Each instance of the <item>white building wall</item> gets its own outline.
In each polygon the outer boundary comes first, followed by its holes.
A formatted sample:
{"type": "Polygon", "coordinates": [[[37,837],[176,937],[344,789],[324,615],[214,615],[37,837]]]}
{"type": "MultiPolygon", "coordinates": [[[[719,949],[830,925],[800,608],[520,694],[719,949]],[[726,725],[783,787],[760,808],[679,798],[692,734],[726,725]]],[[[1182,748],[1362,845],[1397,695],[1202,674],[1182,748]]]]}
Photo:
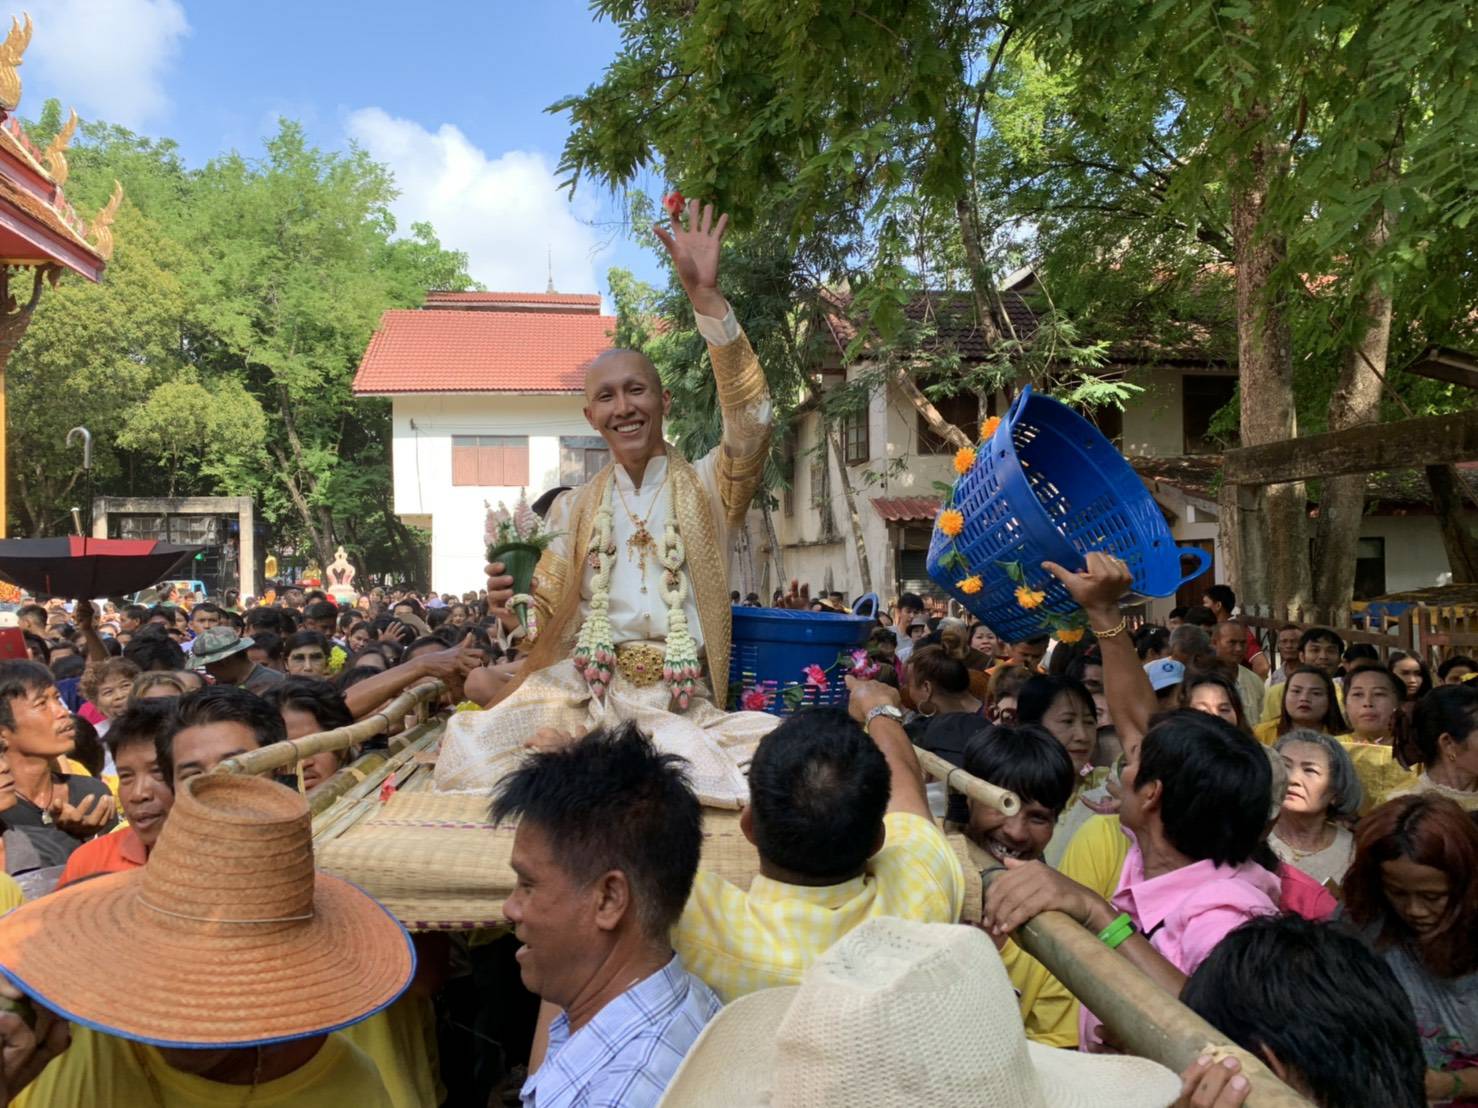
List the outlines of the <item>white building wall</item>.
{"type": "Polygon", "coordinates": [[[1386,592],[1398,592],[1436,585],[1439,575],[1449,572],[1449,565],[1436,516],[1429,515],[1388,516],[1366,516],[1361,529],[1361,537],[1381,537],[1384,541],[1386,592]]]}
{"type": "Polygon", "coordinates": [[[560,437],[593,435],[582,414],[583,398],[577,394],[547,395],[438,394],[422,396],[396,396],[393,402],[393,444],[395,507],[397,514],[432,531],[431,585],[435,591],[459,593],[485,587],[484,524],[487,504],[506,503],[511,509],[521,490],[516,488],[452,485],[452,437],[462,435],[497,435],[526,436],[529,440],[529,500],[559,483],[560,437]]]}
{"type": "Polygon", "coordinates": [[[1143,390],[1127,402],[1123,412],[1123,453],[1129,456],[1161,457],[1181,455],[1184,446],[1183,407],[1181,379],[1183,375],[1179,369],[1160,367],[1146,367],[1133,370],[1126,377],[1127,382],[1140,386],[1143,390]]]}

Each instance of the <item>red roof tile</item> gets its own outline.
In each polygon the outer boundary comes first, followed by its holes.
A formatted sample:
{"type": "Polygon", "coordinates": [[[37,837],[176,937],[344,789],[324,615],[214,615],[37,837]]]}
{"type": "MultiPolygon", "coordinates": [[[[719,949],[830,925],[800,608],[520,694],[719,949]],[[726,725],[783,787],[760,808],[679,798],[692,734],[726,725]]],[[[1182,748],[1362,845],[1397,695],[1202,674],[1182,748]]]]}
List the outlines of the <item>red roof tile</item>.
{"type": "Polygon", "coordinates": [[[456,308],[470,310],[532,310],[587,313],[599,314],[601,302],[600,294],[583,294],[431,290],[426,294],[425,307],[430,308],[456,308]]]}
{"type": "Polygon", "coordinates": [[[933,521],[940,511],[941,503],[939,499],[934,497],[912,497],[894,498],[874,497],[871,501],[873,508],[885,522],[933,521]]]}
{"type": "Polygon", "coordinates": [[[610,347],[616,319],[598,314],[539,311],[435,311],[395,309],[386,311],[366,350],[355,379],[354,392],[359,395],[448,392],[579,392],[583,386],[582,367],[593,357],[610,347]]]}

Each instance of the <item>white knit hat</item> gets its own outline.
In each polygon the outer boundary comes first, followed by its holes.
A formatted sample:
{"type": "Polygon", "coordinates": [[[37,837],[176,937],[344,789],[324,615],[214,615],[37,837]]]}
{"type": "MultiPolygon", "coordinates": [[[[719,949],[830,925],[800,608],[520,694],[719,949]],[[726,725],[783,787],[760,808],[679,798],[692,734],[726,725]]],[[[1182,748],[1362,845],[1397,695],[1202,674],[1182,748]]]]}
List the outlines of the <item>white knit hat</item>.
{"type": "Polygon", "coordinates": [[[880,916],[857,927],[808,968],[800,986],[768,989],[736,999],[708,1024],[673,1079],[661,1103],[664,1108],[833,1108],[844,1105],[894,1108],[1167,1108],[1180,1096],[1180,1078],[1160,1064],[1136,1057],[1082,1054],[1027,1042],[1013,990],[995,947],[983,933],[968,926],[919,923],[880,916]]]}

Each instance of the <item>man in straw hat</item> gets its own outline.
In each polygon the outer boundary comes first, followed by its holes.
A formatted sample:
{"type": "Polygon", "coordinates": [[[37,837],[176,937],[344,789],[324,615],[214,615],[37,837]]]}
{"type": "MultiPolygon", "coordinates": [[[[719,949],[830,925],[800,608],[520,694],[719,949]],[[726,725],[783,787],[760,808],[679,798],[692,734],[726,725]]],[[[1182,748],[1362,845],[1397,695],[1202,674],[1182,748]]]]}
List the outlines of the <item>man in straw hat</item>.
{"type": "MultiPolygon", "coordinates": [[[[480,790],[496,784],[520,760],[524,740],[544,727],[574,734],[627,721],[637,722],[661,749],[687,757],[694,788],[706,802],[737,809],[746,797],[743,767],[754,744],[777,723],[763,712],[726,712],[732,627],[728,568],[731,532],[741,524],[762,476],[770,442],[772,410],[764,373],[717,282],[726,217],[690,201],[684,215],[674,201],[670,226],[657,228],[706,338],[722,425],[722,442],[692,464],[663,438],[671,399],[650,359],[635,350],[606,350],[585,367],[585,418],[607,444],[612,461],[588,482],[554,501],[547,520],[553,539],[538,561],[529,609],[536,614],[533,642],[520,675],[499,702],[486,712],[460,712],[448,722],[436,766],[435,785],[442,791],[480,790]]],[[[488,602],[509,627],[514,584],[502,563],[489,565],[488,602]]]]}
{"type": "MultiPolygon", "coordinates": [[[[207,1106],[261,1103],[279,1108],[350,1104],[358,1108],[389,1108],[382,1081],[370,1060],[335,1032],[384,1009],[408,987],[416,964],[408,934],[386,910],[354,886],[314,869],[310,816],[303,797],[266,779],[208,774],[182,783],[173,811],[145,867],[95,878],[23,906],[0,920],[0,975],[43,1009],[35,1034],[52,1047],[60,1045],[52,1020],[71,1022],[71,1045],[21,1092],[16,1103],[31,1108],[54,1105],[207,1106]]],[[[10,1046],[18,1043],[15,1023],[8,1020],[10,1046]]]]}
{"type": "Polygon", "coordinates": [[[1164,1108],[1176,1103],[1182,1084],[1173,1072],[1151,1061],[1133,1057],[1083,1055],[1026,1041],[1010,982],[991,941],[977,929],[880,917],[858,926],[811,966],[798,986],[761,990],[731,1003],[705,1028],[661,1100],[662,1108],[759,1108],[832,1108],[843,1104],[876,1108],[1164,1108]]]}
{"type": "Polygon", "coordinates": [[[522,1100],[530,1108],[601,1106],[640,1108],[655,1104],[686,1051],[721,1005],[711,990],[685,970],[668,937],[690,893],[702,843],[701,809],[677,757],[661,753],[632,724],[614,732],[595,731],[569,746],[534,754],[500,784],[492,806],[492,821],[520,817],[509,860],[518,882],[503,909],[522,945],[516,954],[524,984],[546,1002],[540,1020],[549,1020],[546,1056],[523,1085],[522,1100]]]}

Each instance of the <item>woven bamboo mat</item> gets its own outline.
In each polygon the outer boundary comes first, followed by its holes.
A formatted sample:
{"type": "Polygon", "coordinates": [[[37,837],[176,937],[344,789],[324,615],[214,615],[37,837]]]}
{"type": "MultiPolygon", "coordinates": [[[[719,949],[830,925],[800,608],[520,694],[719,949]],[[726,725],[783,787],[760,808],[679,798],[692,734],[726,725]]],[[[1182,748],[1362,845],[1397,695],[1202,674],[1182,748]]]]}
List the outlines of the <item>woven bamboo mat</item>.
{"type": "MultiPolygon", "coordinates": [[[[412,930],[467,930],[503,924],[502,905],[516,882],[509,861],[515,828],[492,826],[487,819],[488,799],[478,794],[444,794],[407,788],[382,803],[376,801],[354,825],[315,846],[319,867],[361,885],[412,930]]],[[[737,812],[705,808],[702,866],[744,889],[758,872],[757,853],[741,832],[737,812]]],[[[980,880],[969,864],[962,836],[949,835],[966,873],[965,919],[979,919],[980,880]]]]}

